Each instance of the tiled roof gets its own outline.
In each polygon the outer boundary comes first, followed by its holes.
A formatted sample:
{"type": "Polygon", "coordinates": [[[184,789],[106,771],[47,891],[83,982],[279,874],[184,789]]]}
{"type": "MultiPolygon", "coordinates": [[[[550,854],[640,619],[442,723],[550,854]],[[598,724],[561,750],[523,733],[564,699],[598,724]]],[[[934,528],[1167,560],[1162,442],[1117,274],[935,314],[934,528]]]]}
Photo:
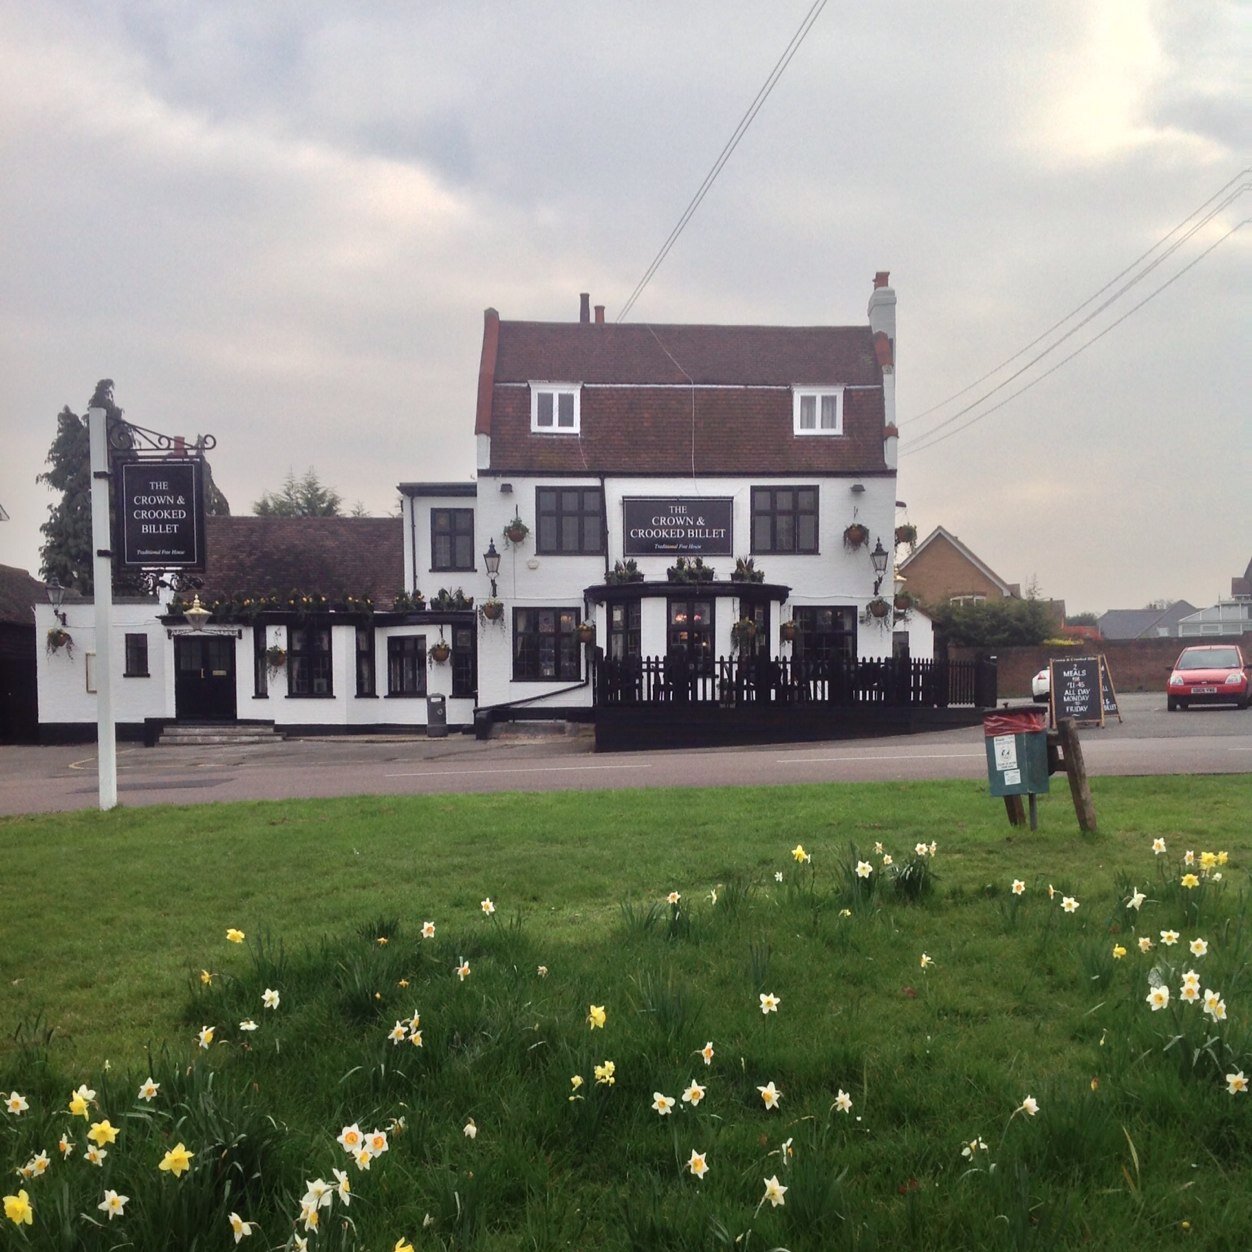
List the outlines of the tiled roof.
{"type": "Polygon", "coordinates": [[[0,622],[31,626],[34,622],[32,607],[35,603],[47,603],[46,587],[26,571],[15,567],[0,565],[0,622]]]}
{"type": "Polygon", "coordinates": [[[495,360],[487,361],[491,327],[489,314],[483,361],[491,381],[491,410],[482,433],[491,433],[491,471],[662,473],[689,471],[706,474],[884,472],[882,372],[868,327],[653,326],[570,323],[500,322],[495,360]],[[580,435],[532,434],[528,381],[581,383],[580,435]],[[836,437],[794,435],[792,386],[845,386],[844,434],[836,437]]]}
{"type": "Polygon", "coordinates": [[[206,599],[242,594],[285,593],[293,589],[325,595],[328,599],[369,595],[378,608],[389,607],[404,584],[402,520],[395,518],[209,516],[206,520],[207,564],[200,596],[206,599]]]}

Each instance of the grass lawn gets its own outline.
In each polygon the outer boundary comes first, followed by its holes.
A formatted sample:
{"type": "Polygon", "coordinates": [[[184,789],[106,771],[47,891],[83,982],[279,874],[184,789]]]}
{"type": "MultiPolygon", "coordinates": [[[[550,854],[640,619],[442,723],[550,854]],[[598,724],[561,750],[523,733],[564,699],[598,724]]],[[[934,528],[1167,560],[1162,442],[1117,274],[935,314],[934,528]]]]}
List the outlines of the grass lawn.
{"type": "Polygon", "coordinates": [[[416,1248],[902,1248],[1190,1247],[1245,1249],[1252,1220],[1252,1097],[1230,1093],[1225,1074],[1252,1071],[1247,889],[1252,858],[1252,777],[1095,780],[1099,835],[1080,836],[1064,784],[1041,802],[1039,832],[1012,831],[985,789],[964,782],[348,800],[151,809],[0,819],[3,854],[0,1091],[21,1093],[29,1108],[0,1115],[0,1167],[33,1204],[33,1224],[4,1223],[0,1246],[233,1248],[228,1213],[258,1224],[251,1247],[416,1248]],[[298,1218],[310,1178],[333,1182],[341,1168],[353,1189],[318,1211],[316,1233],[298,1218]],[[389,1151],[358,1163],[335,1139],[349,1125],[388,1131],[389,1151]],[[106,1117],[122,1131],[99,1168],[84,1160],[88,1126],[106,1117]],[[156,1166],[177,1141],[196,1154],[181,1179],[156,1166]],[[1185,851],[1228,854],[1185,887],[1185,851]],[[65,1107],[80,1083],[97,1092],[84,1122],[65,1107]],[[116,1221],[98,1209],[106,1189],[133,1197],[116,1221]],[[1183,972],[1197,971],[1200,1003],[1185,1003],[1183,972]],[[161,1086],[152,1102],[135,1098],[149,1073],[161,1086]],[[44,1148],[50,1168],[14,1178],[44,1148]],[[759,1091],[771,1083],[783,1098],[770,1110],[759,1091]],[[62,1162],[56,1143],[68,1132],[76,1151],[62,1162]],[[1160,1009],[1147,1001],[1157,983],[1171,994],[1160,1009]],[[590,1005],[604,1005],[604,1027],[588,1024],[590,1005]],[[784,1203],[763,1199],[775,1177],[784,1203]]]}

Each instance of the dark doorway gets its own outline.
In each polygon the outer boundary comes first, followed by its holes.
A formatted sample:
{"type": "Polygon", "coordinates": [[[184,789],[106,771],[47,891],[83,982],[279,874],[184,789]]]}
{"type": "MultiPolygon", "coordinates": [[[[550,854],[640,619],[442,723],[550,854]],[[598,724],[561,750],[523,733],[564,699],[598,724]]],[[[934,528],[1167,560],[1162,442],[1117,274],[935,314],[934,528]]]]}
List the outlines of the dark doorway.
{"type": "Polygon", "coordinates": [[[232,721],[236,719],[235,638],[228,635],[182,635],[175,638],[175,710],[178,721],[232,721]]]}

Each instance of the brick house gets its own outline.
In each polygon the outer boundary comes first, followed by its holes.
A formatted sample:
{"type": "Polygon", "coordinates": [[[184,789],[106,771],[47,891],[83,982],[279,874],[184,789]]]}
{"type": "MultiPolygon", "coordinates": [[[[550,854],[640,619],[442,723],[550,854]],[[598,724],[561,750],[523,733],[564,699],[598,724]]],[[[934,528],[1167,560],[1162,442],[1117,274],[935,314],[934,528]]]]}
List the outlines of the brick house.
{"type": "Polygon", "coordinates": [[[922,603],[936,606],[947,603],[976,603],[1005,598],[1020,598],[1020,584],[1006,582],[956,536],[942,526],[937,526],[897,567],[897,573],[906,583],[909,592],[922,603]]]}

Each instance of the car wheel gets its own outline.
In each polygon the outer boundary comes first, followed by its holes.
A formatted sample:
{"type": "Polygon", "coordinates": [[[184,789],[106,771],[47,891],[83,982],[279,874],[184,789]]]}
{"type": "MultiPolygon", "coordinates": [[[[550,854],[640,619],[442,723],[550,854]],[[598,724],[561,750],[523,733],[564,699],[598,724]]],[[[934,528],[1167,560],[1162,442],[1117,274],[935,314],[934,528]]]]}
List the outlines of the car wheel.
{"type": "Polygon", "coordinates": [[[1189,707],[1188,702],[1180,699],[1178,702],[1178,705],[1181,710],[1186,711],[1189,707]]]}
{"type": "Polygon", "coordinates": [[[1178,703],[1175,697],[1169,696],[1167,699],[1167,707],[1168,711],[1177,711],[1178,703]]]}

